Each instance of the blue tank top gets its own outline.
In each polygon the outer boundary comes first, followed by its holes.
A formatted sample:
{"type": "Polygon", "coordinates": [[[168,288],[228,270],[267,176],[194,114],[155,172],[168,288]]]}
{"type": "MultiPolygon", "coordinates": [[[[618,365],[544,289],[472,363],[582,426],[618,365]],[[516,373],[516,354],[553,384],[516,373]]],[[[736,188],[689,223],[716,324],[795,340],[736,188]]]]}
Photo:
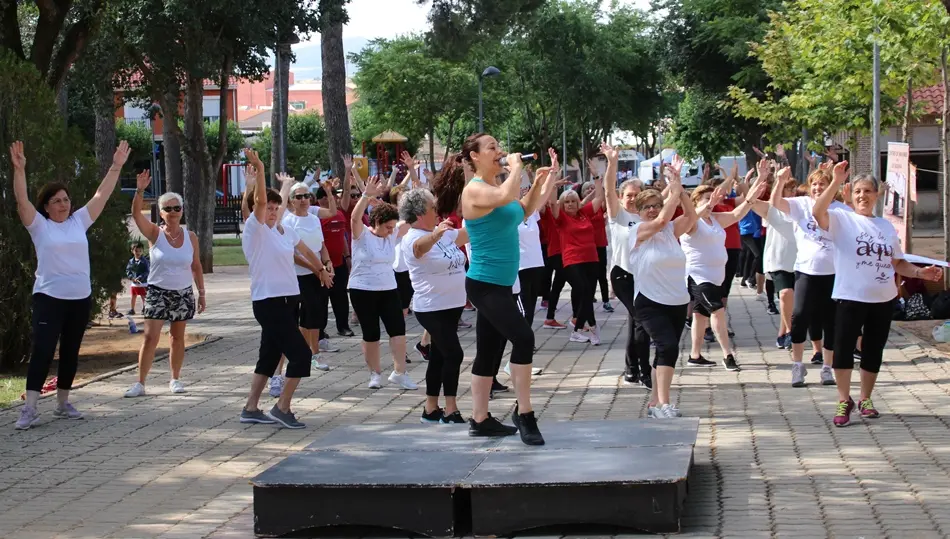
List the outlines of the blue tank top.
{"type": "MultiPolygon", "coordinates": [[[[494,209],[483,217],[465,220],[471,245],[470,264],[467,276],[471,279],[501,286],[513,286],[518,275],[520,256],[518,225],[525,220],[524,209],[518,201],[512,201],[506,205],[494,209]]],[[[482,181],[476,178],[471,181],[482,181]]]]}
{"type": "Polygon", "coordinates": [[[751,235],[755,238],[761,237],[762,222],[760,216],[753,211],[751,211],[739,221],[739,225],[740,235],[751,235]]]}

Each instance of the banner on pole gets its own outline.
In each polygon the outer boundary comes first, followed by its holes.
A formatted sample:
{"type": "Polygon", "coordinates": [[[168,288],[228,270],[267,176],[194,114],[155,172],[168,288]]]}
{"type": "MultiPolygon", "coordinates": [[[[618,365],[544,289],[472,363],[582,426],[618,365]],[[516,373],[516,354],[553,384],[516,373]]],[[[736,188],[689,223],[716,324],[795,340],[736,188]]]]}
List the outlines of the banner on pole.
{"type": "Polygon", "coordinates": [[[909,173],[909,158],[910,151],[909,144],[905,143],[889,142],[888,145],[887,160],[886,181],[889,187],[892,191],[900,196],[903,201],[907,194],[907,181],[909,173]]]}
{"type": "Polygon", "coordinates": [[[914,203],[918,202],[917,187],[917,168],[914,164],[910,164],[910,198],[914,203]]]}

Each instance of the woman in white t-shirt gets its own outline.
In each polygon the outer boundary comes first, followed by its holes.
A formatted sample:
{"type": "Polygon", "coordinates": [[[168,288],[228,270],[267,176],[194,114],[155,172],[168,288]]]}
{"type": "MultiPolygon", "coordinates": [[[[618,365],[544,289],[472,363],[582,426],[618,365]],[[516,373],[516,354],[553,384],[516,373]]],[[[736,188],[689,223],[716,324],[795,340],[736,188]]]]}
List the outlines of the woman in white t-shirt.
{"type": "MultiPolygon", "coordinates": [[[[636,198],[642,191],[639,180],[625,180],[617,190],[605,185],[605,196],[612,251],[610,274],[611,285],[618,299],[628,311],[624,379],[625,384],[639,384],[652,391],[652,368],[650,364],[650,343],[648,335],[636,320],[634,302],[634,286],[633,269],[631,264],[629,236],[633,226],[641,221],[636,206],[636,198]]],[[[619,151],[606,144],[601,144],[601,151],[607,158],[607,168],[604,177],[608,179],[616,177],[619,156],[619,151]]]]}
{"type": "Polygon", "coordinates": [[[430,335],[431,343],[426,372],[426,401],[421,419],[422,423],[465,423],[456,402],[460,369],[464,355],[458,336],[458,322],[466,302],[465,281],[466,256],[459,247],[469,241],[466,229],[455,230],[448,219],[440,223],[435,207],[435,198],[427,189],[417,189],[402,195],[399,207],[399,218],[411,226],[398,247],[408,268],[411,284],[415,291],[411,305],[416,318],[430,335]],[[445,409],[439,407],[440,391],[445,395],[445,409]]]}
{"type": "MultiPolygon", "coordinates": [[[[322,285],[316,270],[304,256],[294,253],[294,267],[300,291],[300,299],[299,326],[311,349],[311,367],[323,371],[329,371],[329,366],[323,362],[320,352],[321,329],[326,329],[328,314],[329,288],[322,285]]],[[[298,182],[291,187],[289,204],[281,222],[285,228],[293,229],[311,251],[318,254],[325,270],[332,282],[334,275],[334,269],[328,252],[324,244],[324,236],[320,218],[336,214],[328,209],[320,208],[316,213],[311,210],[312,192],[306,183],[298,182]]]]}
{"type": "Polygon", "coordinates": [[[245,193],[245,201],[250,211],[242,233],[242,249],[249,266],[252,307],[255,318],[261,326],[261,343],[247,402],[239,418],[242,423],[278,423],[288,428],[304,428],[304,424],[299,422],[290,408],[292,398],[301,378],[310,377],[311,361],[311,350],[306,340],[298,329],[299,288],[295,268],[295,254],[300,254],[316,272],[317,277],[326,288],[332,285],[332,279],[322,261],[292,229],[281,225],[278,220],[283,211],[283,198],[275,189],[267,189],[263,173],[264,166],[256,152],[245,148],[245,153],[256,174],[256,181],[245,193]],[[277,402],[267,415],[258,408],[260,396],[269,378],[275,375],[282,355],[287,357],[286,382],[277,402]]]}
{"type": "Polygon", "coordinates": [[[934,266],[920,268],[905,260],[897,233],[892,224],[883,218],[874,216],[873,212],[880,192],[880,183],[870,174],[858,175],[844,192],[845,198],[853,201],[853,211],[832,207],[834,195],[848,179],[848,161],[843,161],[834,166],[833,180],[828,190],[819,197],[812,211],[820,229],[829,233],[834,243],[835,270],[843,277],[835,280],[832,296],[837,303],[834,367],[839,400],[833,422],[836,427],[848,426],[852,412],[857,408],[862,418],[878,418],[880,413],[874,408],[871,396],[882,362],[883,352],[889,333],[893,311],[893,303],[898,294],[895,273],[907,277],[936,281],[942,278],[942,269],[934,266]],[[856,406],[849,395],[854,361],[852,352],[863,327],[863,335],[859,400],[856,406]]]}
{"type": "Polygon", "coordinates": [[[26,384],[26,403],[21,409],[15,428],[22,430],[29,428],[39,420],[38,400],[59,342],[59,356],[57,378],[57,406],[52,414],[57,418],[82,419],[82,415],[67,399],[77,370],[79,352],[92,307],[89,254],[86,232],[102,212],[116,185],[120,172],[130,153],[128,144],[123,140],[115,151],[112,166],[87,204],[73,213],[67,185],[59,182],[48,183],[39,189],[35,205],[29,201],[26,177],[26,159],[22,142],[18,141],[10,146],[14,194],[19,218],[31,236],[36,252],[37,264],[32,303],[32,346],[26,384]]]}
{"type": "Polygon", "coordinates": [[[206,297],[197,235],[181,224],[184,207],[182,196],[173,192],[165,192],[158,200],[160,215],[165,224],[161,227],[151,222],[142,212],[144,203],[143,195],[151,180],[150,171],[143,171],[137,178],[137,188],[132,204],[132,217],[140,233],[148,240],[150,248],[150,268],[144,309],[145,325],[144,337],[139,353],[138,363],[139,379],[126,393],[124,397],[137,397],[145,395],[145,383],[154,360],[155,351],[165,322],[170,324],[170,341],[169,364],[171,369],[170,392],[178,394],[186,392],[181,378],[185,349],[185,333],[187,321],[206,309],[206,297]],[[193,282],[198,284],[198,302],[194,297],[192,286],[193,282]]]}
{"type": "Polygon", "coordinates": [[[726,235],[725,228],[737,223],[752,209],[755,200],[763,194],[767,185],[765,178],[760,177],[752,187],[742,203],[730,212],[711,212],[712,208],[721,202],[725,194],[726,185],[715,189],[709,185],[698,186],[692,193],[691,202],[696,208],[699,217],[693,227],[679,237],[682,249],[687,259],[687,281],[693,305],[691,332],[691,350],[688,364],[692,366],[710,367],[716,364],[705,359],[701,354],[706,328],[711,326],[723,354],[723,366],[730,371],[739,371],[728,334],[728,322],[725,310],[722,284],[725,280],[728,255],[725,245],[726,235]]]}
{"type": "Polygon", "coordinates": [[[406,370],[406,352],[405,321],[393,268],[396,240],[407,232],[409,226],[398,222],[398,209],[390,204],[375,200],[381,191],[379,178],[367,179],[366,186],[353,211],[351,219],[352,241],[352,265],[348,285],[351,302],[362,331],[362,345],[366,363],[371,372],[368,388],[377,389],[381,387],[380,326],[381,320],[388,335],[394,366],[389,381],[405,389],[418,389],[406,370]],[[369,217],[369,226],[364,226],[361,216],[371,201],[376,201],[369,217]]]}
{"type": "Polygon", "coordinates": [[[670,167],[669,194],[665,202],[659,192],[652,189],[641,192],[636,199],[637,209],[642,221],[632,227],[629,236],[631,262],[635,284],[634,308],[639,322],[656,346],[656,354],[653,371],[653,387],[648,407],[649,415],[658,419],[674,418],[679,412],[670,402],[670,388],[679,351],[679,342],[686,319],[686,312],[690,297],[686,284],[686,257],[676,239],[693,227],[697,218],[696,212],[679,179],[683,160],[676,155],[670,167]],[[678,204],[683,206],[684,214],[672,221],[672,217],[678,204]]]}
{"type": "MultiPolygon", "coordinates": [[[[414,292],[410,277],[408,264],[403,255],[403,251],[400,247],[403,237],[396,237],[395,259],[392,266],[394,271],[402,310],[404,316],[408,316],[411,305],[414,292]]],[[[396,186],[390,190],[389,199],[389,203],[398,208],[401,197],[407,193],[402,186],[396,186]]],[[[412,176],[407,174],[407,181],[412,176]]]]}
{"type": "MultiPolygon", "coordinates": [[[[772,206],[790,217],[795,224],[797,255],[795,266],[794,306],[791,319],[792,356],[796,371],[801,369],[797,365],[802,363],[806,334],[810,333],[816,352],[813,363],[823,362],[820,378],[823,385],[835,385],[832,369],[835,329],[835,302],[831,299],[835,280],[834,247],[830,236],[817,225],[812,213],[812,208],[819,196],[828,189],[832,181],[830,173],[825,167],[811,173],[808,178],[808,196],[787,198],[773,197],[772,206]]],[[[839,202],[833,202],[832,208],[847,208],[839,202]]]]}

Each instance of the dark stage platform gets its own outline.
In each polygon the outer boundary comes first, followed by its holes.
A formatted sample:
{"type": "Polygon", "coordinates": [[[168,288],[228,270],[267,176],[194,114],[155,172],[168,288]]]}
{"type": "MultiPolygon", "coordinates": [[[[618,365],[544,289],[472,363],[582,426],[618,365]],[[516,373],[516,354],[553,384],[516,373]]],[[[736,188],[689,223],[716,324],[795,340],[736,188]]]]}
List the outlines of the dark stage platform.
{"type": "Polygon", "coordinates": [[[541,422],[540,427],[547,443],[540,447],[524,446],[517,435],[505,438],[472,438],[467,435],[467,425],[378,424],[341,427],[254,478],[255,533],[259,536],[276,537],[336,526],[340,535],[367,527],[397,530],[434,537],[446,537],[472,533],[479,536],[505,535],[539,527],[580,524],[618,526],[655,533],[678,532],[699,421],[695,417],[665,420],[541,422]]]}

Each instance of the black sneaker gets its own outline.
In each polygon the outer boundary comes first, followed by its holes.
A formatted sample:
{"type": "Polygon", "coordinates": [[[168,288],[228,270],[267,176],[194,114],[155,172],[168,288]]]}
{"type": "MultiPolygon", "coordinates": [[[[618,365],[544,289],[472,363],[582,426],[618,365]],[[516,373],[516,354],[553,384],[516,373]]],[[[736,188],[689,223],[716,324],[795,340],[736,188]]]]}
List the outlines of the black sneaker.
{"type": "Polygon", "coordinates": [[[489,413],[487,418],[483,421],[479,423],[472,418],[469,419],[469,436],[474,437],[492,437],[511,436],[518,432],[518,428],[506,425],[494,418],[489,413]]]}
{"type": "Polygon", "coordinates": [[[623,375],[624,383],[630,385],[634,385],[639,383],[639,376],[635,373],[630,373],[628,372],[623,375]]]}
{"type": "Polygon", "coordinates": [[[440,408],[436,408],[431,412],[427,413],[423,407],[423,411],[420,422],[423,423],[441,423],[444,416],[444,411],[440,408]]]}
{"type": "Polygon", "coordinates": [[[727,332],[728,337],[732,338],[735,337],[735,333],[732,329],[728,329],[727,332]]]}
{"type": "Polygon", "coordinates": [[[415,344],[415,350],[425,362],[429,359],[429,354],[431,350],[431,345],[424,345],[420,342],[415,344]]]}
{"type": "Polygon", "coordinates": [[[727,371],[732,371],[737,372],[741,370],[732,354],[723,359],[723,365],[727,371]]]}
{"type": "Polygon", "coordinates": [[[648,375],[640,378],[640,385],[646,389],[652,391],[653,386],[652,385],[652,376],[648,375]]]}
{"type": "Polygon", "coordinates": [[[508,386],[501,384],[495,377],[492,384],[491,392],[506,392],[509,390],[508,386]]]}
{"type": "Polygon", "coordinates": [[[604,303],[603,301],[603,310],[607,312],[612,313],[614,312],[614,308],[612,306],[609,301],[605,301],[604,303]]]}
{"type": "Polygon", "coordinates": [[[244,408],[240,416],[240,423],[271,424],[277,423],[275,420],[267,415],[262,410],[249,411],[244,408]]]}
{"type": "Polygon", "coordinates": [[[305,424],[297,420],[297,419],[292,411],[284,412],[281,411],[275,403],[268,415],[282,425],[283,427],[291,429],[301,429],[305,427],[305,424]]]}
{"type": "Polygon", "coordinates": [[[343,337],[354,337],[354,332],[349,328],[348,328],[338,331],[338,335],[339,335],[343,337]]]}
{"type": "Polygon", "coordinates": [[[704,336],[704,341],[707,343],[714,343],[716,339],[711,329],[707,327],[704,336]]]}
{"type": "Polygon", "coordinates": [[[783,334],[783,335],[778,336],[776,340],[776,348],[779,349],[786,349],[786,342],[787,334],[783,334]]]}
{"type": "Polygon", "coordinates": [[[773,315],[777,315],[779,314],[779,310],[777,308],[774,304],[770,304],[769,306],[768,304],[767,310],[768,314],[773,315]]]}
{"type": "Polygon", "coordinates": [[[534,411],[523,414],[518,414],[516,409],[517,423],[522,441],[525,445],[535,445],[537,446],[544,445],[544,440],[538,428],[534,411]]]}
{"type": "Polygon", "coordinates": [[[860,350],[855,349],[853,353],[853,356],[854,360],[860,362],[862,359],[862,351],[860,350]]]}
{"type": "Polygon", "coordinates": [[[465,421],[461,413],[457,410],[451,414],[445,415],[444,414],[440,421],[443,424],[464,424],[465,421]]]}
{"type": "Polygon", "coordinates": [[[822,365],[823,363],[823,356],[822,352],[818,351],[820,352],[815,353],[811,359],[811,363],[815,365],[822,365]]]}
{"type": "Polygon", "coordinates": [[[694,358],[690,357],[686,363],[690,366],[701,367],[712,367],[716,365],[715,362],[710,361],[704,358],[701,354],[699,358],[694,358]]]}
{"type": "Polygon", "coordinates": [[[692,320],[691,318],[687,318],[686,320],[685,327],[687,329],[691,329],[692,320]]]}

